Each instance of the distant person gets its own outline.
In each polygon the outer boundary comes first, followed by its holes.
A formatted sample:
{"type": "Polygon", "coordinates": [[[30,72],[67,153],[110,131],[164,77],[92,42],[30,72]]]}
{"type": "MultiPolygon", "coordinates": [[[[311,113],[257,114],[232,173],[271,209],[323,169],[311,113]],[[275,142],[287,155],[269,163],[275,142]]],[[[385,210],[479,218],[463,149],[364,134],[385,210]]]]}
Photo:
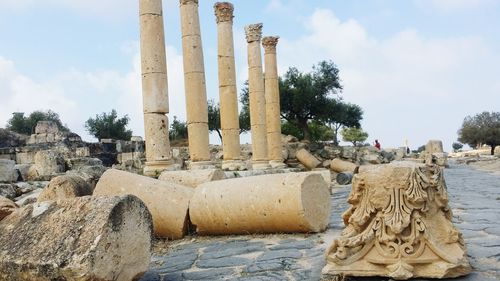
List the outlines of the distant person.
{"type": "Polygon", "coordinates": [[[377,141],[379,140],[375,140],[375,145],[374,145],[379,151],[381,148],[381,146],[379,142],[377,141]]]}

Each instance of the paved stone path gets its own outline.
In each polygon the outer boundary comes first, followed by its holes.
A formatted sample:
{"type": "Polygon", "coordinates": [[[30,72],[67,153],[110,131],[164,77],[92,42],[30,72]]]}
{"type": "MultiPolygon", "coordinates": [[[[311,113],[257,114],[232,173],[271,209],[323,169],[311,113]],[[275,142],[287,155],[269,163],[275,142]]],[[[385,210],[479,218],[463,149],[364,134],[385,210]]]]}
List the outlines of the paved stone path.
{"type": "MultiPolygon", "coordinates": [[[[324,234],[292,234],[204,237],[195,236],[174,242],[156,241],[150,269],[140,281],[201,280],[238,280],[245,281],[288,280],[321,280],[321,270],[325,263],[323,253],[334,238],[339,236],[343,226],[341,215],[347,208],[346,200],[351,186],[344,186],[334,190],[332,197],[332,207],[329,228],[324,234]]],[[[453,220],[464,236],[468,249],[469,259],[474,269],[473,273],[465,277],[453,279],[463,281],[485,281],[500,280],[500,176],[471,169],[464,165],[456,165],[452,163],[451,168],[444,170],[450,198],[450,205],[454,214],[453,220]]],[[[349,280],[375,281],[390,280],[386,278],[350,278],[349,280]]]]}

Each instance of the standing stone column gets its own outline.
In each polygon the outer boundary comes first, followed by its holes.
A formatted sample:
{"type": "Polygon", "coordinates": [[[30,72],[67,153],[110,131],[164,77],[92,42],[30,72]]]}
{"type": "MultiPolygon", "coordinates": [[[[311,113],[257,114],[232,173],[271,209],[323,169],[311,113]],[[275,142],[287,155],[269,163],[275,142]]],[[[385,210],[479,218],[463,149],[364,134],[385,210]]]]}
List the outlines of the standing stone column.
{"type": "Polygon", "coordinates": [[[267,143],[268,141],[268,155],[271,167],[276,168],[285,168],[286,166],[283,162],[282,154],[281,135],[280,103],[280,98],[278,76],[276,51],[276,47],[279,37],[268,36],[263,38],[262,42],[265,52],[265,89],[266,111],[267,143]]]}
{"type": "Polygon", "coordinates": [[[190,168],[194,169],[212,167],[210,160],[209,147],[208,112],[205,78],[204,64],[198,9],[198,0],[180,0],[180,9],[182,37],[185,92],[186,101],[188,130],[189,150],[191,161],[190,168]]]}
{"type": "Polygon", "coordinates": [[[249,78],[249,96],[252,146],[253,160],[252,158],[253,169],[265,169],[269,168],[267,150],[266,110],[263,73],[261,51],[260,43],[262,35],[262,23],[249,25],[245,27],[246,39],[248,43],[248,56],[249,78]]]}
{"type": "Polygon", "coordinates": [[[140,0],[140,32],[142,79],[143,105],[146,148],[146,163],[144,169],[144,175],[153,176],[160,173],[161,171],[173,168],[173,162],[171,158],[171,152],[168,134],[168,119],[166,115],[169,111],[165,46],[164,31],[161,0],[140,0]]]}
{"type": "Polygon", "coordinates": [[[218,37],[218,69],[219,85],[220,111],[223,151],[224,160],[223,158],[222,168],[229,170],[240,170],[245,168],[244,164],[241,160],[240,153],[239,122],[236,81],[235,61],[234,56],[233,23],[233,14],[234,8],[232,4],[227,2],[217,2],[214,7],[217,25],[218,37]]]}

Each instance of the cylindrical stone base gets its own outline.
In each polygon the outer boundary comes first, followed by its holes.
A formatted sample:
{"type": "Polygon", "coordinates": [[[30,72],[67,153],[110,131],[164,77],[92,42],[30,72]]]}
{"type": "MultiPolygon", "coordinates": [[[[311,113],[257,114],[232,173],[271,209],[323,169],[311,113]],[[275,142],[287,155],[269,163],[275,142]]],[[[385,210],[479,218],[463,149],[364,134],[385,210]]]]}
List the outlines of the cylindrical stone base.
{"type": "Polygon", "coordinates": [[[316,168],[321,165],[321,162],[308,151],[304,148],[297,151],[296,156],[297,160],[301,163],[307,168],[312,170],[312,169],[316,168]]]}
{"type": "Polygon", "coordinates": [[[194,170],[186,171],[188,170],[178,171],[165,171],[160,175],[159,180],[164,181],[175,183],[194,188],[203,183],[221,180],[225,179],[225,174],[222,170],[218,169],[201,169],[199,170],[194,170]]]}
{"type": "Polygon", "coordinates": [[[136,280],[148,269],[151,255],[152,223],[150,214],[143,202],[134,196],[127,195],[121,197],[97,198],[88,196],[63,200],[34,203],[16,211],[0,222],[0,280],[32,281],[37,280],[110,280],[123,281],[136,280]]]}
{"type": "Polygon", "coordinates": [[[192,223],[196,225],[198,234],[204,235],[266,233],[320,232],[327,227],[330,210],[330,199],[328,186],[321,175],[308,173],[288,173],[240,178],[201,184],[197,188],[190,204],[190,216],[192,223]]]}
{"type": "Polygon", "coordinates": [[[189,201],[192,196],[193,192],[192,188],[177,184],[158,180],[114,169],[110,169],[102,175],[94,191],[93,196],[112,196],[128,194],[134,195],[141,199],[146,205],[150,211],[153,219],[154,233],[159,236],[174,239],[178,239],[183,238],[187,231],[188,225],[187,213],[189,201]]]}
{"type": "Polygon", "coordinates": [[[355,168],[356,170],[357,165],[351,162],[339,159],[336,158],[336,159],[331,160],[330,165],[330,169],[338,173],[345,172],[354,172],[355,168]]]}
{"type": "Polygon", "coordinates": [[[240,171],[247,170],[247,165],[241,160],[223,160],[222,163],[222,169],[228,171],[240,171]]]}

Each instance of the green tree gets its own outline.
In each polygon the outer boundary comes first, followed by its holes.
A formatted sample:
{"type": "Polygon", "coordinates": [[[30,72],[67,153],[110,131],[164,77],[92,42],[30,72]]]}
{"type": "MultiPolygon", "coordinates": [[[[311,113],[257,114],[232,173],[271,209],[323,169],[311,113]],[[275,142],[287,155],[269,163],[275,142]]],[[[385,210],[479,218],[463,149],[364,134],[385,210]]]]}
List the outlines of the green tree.
{"type": "Polygon", "coordinates": [[[332,138],[335,145],[339,145],[338,136],[339,130],[344,127],[353,127],[360,128],[360,122],[362,119],[363,111],[360,106],[353,104],[344,102],[340,100],[332,100],[327,108],[328,112],[327,116],[326,121],[330,126],[332,128],[333,134],[332,138]]]}
{"type": "Polygon", "coordinates": [[[55,123],[58,127],[60,131],[65,132],[71,131],[64,125],[60,119],[59,114],[51,110],[44,111],[38,110],[33,112],[27,117],[24,116],[24,113],[20,112],[14,112],[12,118],[8,120],[6,128],[12,131],[22,134],[33,134],[38,121],[51,121],[55,123]]]}
{"type": "Polygon", "coordinates": [[[239,115],[239,120],[240,134],[251,130],[250,112],[249,105],[249,98],[248,81],[246,81],[242,90],[241,89],[240,97],[241,109],[239,115]]]}
{"type": "Polygon", "coordinates": [[[216,104],[213,100],[209,100],[208,103],[208,123],[209,131],[216,131],[222,143],[221,125],[220,120],[220,108],[219,104],[216,104]]]}
{"type": "Polygon", "coordinates": [[[494,155],[494,151],[496,146],[500,145],[500,112],[489,112],[485,111],[474,116],[473,117],[469,116],[465,117],[462,126],[458,131],[458,141],[465,143],[472,147],[477,147],[478,145],[485,144],[491,146],[491,155],[494,155]]]}
{"type": "Polygon", "coordinates": [[[96,115],[95,118],[89,118],[85,123],[85,127],[88,132],[99,140],[108,138],[120,140],[130,140],[132,134],[132,130],[127,130],[127,126],[130,119],[126,114],[124,117],[118,118],[117,111],[113,109],[109,114],[104,112],[99,115],[96,115]]]}
{"type": "Polygon", "coordinates": [[[458,142],[454,142],[452,145],[453,150],[456,152],[461,149],[462,149],[463,145],[463,144],[458,142]]]}
{"type": "Polygon", "coordinates": [[[368,138],[368,133],[365,132],[360,128],[353,127],[349,128],[346,127],[342,129],[341,134],[343,138],[344,141],[348,142],[352,142],[355,147],[358,143],[363,142],[368,138]]]}
{"type": "Polygon", "coordinates": [[[178,121],[177,116],[174,116],[173,120],[170,126],[169,135],[170,140],[183,140],[188,138],[187,122],[178,121]]]}
{"type": "Polygon", "coordinates": [[[339,76],[339,70],[335,64],[331,61],[323,61],[312,67],[313,71],[309,73],[302,73],[292,66],[280,80],[280,95],[281,117],[297,127],[301,130],[305,140],[312,140],[311,132],[309,127],[310,121],[315,120],[320,122],[327,120],[330,113],[329,107],[333,105],[334,100],[334,96],[340,93],[342,89],[339,76]]]}

